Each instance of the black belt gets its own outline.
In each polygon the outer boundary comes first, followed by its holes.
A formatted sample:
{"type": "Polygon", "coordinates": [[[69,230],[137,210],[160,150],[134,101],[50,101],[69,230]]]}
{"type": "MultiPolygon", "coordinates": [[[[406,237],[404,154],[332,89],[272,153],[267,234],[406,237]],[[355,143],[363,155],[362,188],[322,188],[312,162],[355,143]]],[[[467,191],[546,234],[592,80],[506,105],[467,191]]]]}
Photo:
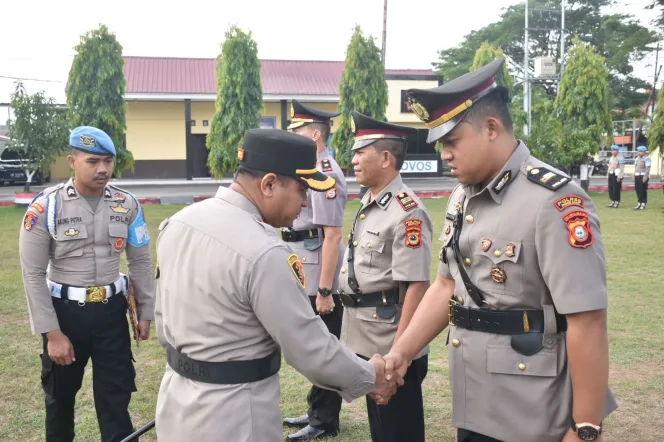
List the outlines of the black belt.
{"type": "Polygon", "coordinates": [[[362,295],[341,293],[339,295],[344,306],[357,308],[362,307],[373,307],[393,305],[397,305],[399,302],[399,293],[397,289],[384,290],[386,291],[367,293],[360,294],[362,295]]]}
{"type": "Polygon", "coordinates": [[[167,343],[167,360],[170,367],[178,374],[191,380],[215,384],[238,384],[256,382],[270,377],[279,371],[281,362],[281,351],[277,350],[267,356],[260,359],[248,360],[213,362],[198,361],[190,358],[180,353],[167,343]]]}
{"type": "MultiPolygon", "coordinates": [[[[514,311],[505,311],[484,309],[480,309],[465,307],[451,300],[449,313],[450,325],[454,325],[465,329],[489,333],[501,334],[544,333],[544,314],[542,310],[514,311]]],[[[565,315],[556,314],[556,323],[558,332],[562,332],[567,330],[567,323],[565,315]]]]}
{"type": "MultiPolygon", "coordinates": [[[[302,241],[306,239],[319,238],[319,229],[313,229],[297,231],[290,229],[282,229],[282,237],[283,241],[288,242],[295,242],[302,241]]],[[[321,228],[320,236],[324,238],[324,232],[321,228]]]]}

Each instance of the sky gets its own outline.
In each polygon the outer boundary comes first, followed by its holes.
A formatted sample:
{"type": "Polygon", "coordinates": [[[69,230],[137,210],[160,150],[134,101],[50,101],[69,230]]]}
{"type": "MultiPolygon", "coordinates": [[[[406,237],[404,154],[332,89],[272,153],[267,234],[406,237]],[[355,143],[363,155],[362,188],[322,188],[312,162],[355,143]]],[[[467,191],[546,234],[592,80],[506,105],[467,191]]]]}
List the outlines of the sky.
{"type": "MultiPolygon", "coordinates": [[[[382,34],[383,0],[286,1],[278,0],[223,0],[175,1],[167,8],[164,0],[117,0],[110,2],[71,0],[0,0],[0,14],[3,18],[0,27],[0,103],[9,103],[15,80],[1,77],[21,77],[46,81],[23,81],[30,93],[42,90],[61,104],[65,102],[64,87],[74,54],[81,35],[102,23],[108,26],[122,45],[124,55],[176,57],[217,57],[225,32],[232,23],[250,31],[258,46],[258,57],[264,59],[323,60],[344,60],[346,48],[355,25],[359,24],[365,33],[374,36],[380,48],[382,34]]],[[[519,0],[388,0],[386,51],[386,67],[396,69],[431,68],[431,63],[437,59],[437,51],[458,45],[466,34],[498,20],[502,9],[519,0]]],[[[622,0],[616,12],[632,13],[647,24],[657,13],[643,9],[650,0],[622,0]]],[[[654,55],[637,66],[637,74],[652,82],[654,55]]]]}

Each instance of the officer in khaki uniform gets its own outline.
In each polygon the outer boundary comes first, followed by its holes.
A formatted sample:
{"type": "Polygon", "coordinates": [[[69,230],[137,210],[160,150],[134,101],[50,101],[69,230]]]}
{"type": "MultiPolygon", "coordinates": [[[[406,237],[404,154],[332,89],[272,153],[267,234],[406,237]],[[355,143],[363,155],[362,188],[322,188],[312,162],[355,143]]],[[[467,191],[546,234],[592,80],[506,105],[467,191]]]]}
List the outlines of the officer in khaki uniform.
{"type": "Polygon", "coordinates": [[[619,151],[620,147],[614,144],[611,148],[612,155],[609,159],[608,172],[608,186],[611,203],[608,207],[613,208],[618,208],[620,203],[621,197],[622,183],[624,176],[624,170],[625,160],[619,151]]]}
{"type": "MultiPolygon", "coordinates": [[[[94,397],[102,442],[120,441],[133,431],[128,409],[131,393],[136,391],[135,374],[126,314],[127,310],[130,278],[138,305],[138,339],[147,339],[154,312],[153,269],[149,246],[150,239],[140,204],[130,193],[107,183],[113,171],[115,149],[111,138],[100,129],[84,126],[73,130],[70,137],[72,154],[67,158],[76,175],[68,182],[46,189],[29,205],[20,230],[19,249],[32,332],[43,336],[42,370],[41,378],[45,396],[47,441],[70,441],[74,439],[74,407],[76,394],[80,388],[88,359],[92,359],[94,397]],[[119,273],[120,258],[124,251],[128,257],[129,277],[119,273]]],[[[134,297],[130,296],[129,301],[133,307],[134,297]]]]}
{"type": "Polygon", "coordinates": [[[493,78],[505,62],[502,58],[434,89],[406,91],[414,111],[429,128],[428,142],[441,141],[443,157],[460,183],[452,193],[447,206],[437,278],[425,296],[409,326],[386,359],[388,367],[404,370],[410,358],[449,324],[449,359],[453,409],[452,424],[458,428],[458,441],[555,442],[601,439],[600,421],[617,407],[608,389],[608,341],[606,329],[607,292],[604,250],[595,203],[567,176],[531,156],[527,147],[514,138],[506,91],[493,78]]]}
{"type": "Polygon", "coordinates": [[[159,274],[157,287],[156,322],[159,341],[167,349],[168,361],[157,399],[156,430],[160,442],[202,441],[271,442],[283,440],[278,371],[280,367],[282,350],[287,362],[318,387],[335,391],[348,401],[375,391],[383,400],[394,393],[398,379],[394,378],[388,383],[383,372],[384,362],[376,354],[369,363],[355,356],[330,334],[322,320],[312,311],[306,290],[311,283],[299,258],[279,236],[274,227],[290,226],[306,202],[307,189],[324,192],[335,187],[335,180],[316,170],[316,145],[311,139],[282,130],[252,129],[245,133],[242,148],[238,150],[239,168],[230,188],[221,187],[215,197],[187,207],[161,223],[157,247],[159,274]]]}
{"type": "MultiPolygon", "coordinates": [[[[414,133],[415,129],[382,122],[356,112],[351,112],[352,129],[355,138],[353,164],[358,182],[368,187],[354,221],[339,279],[341,297],[345,307],[343,319],[341,339],[353,352],[366,358],[375,353],[386,354],[406,326],[430,282],[432,223],[426,207],[403,182],[399,173],[405,157],[408,135],[414,133]]],[[[380,406],[368,396],[367,406],[371,435],[373,442],[425,441],[421,384],[426,376],[428,365],[428,347],[416,356],[404,377],[405,385],[399,389],[388,405],[380,406]]]]}
{"type": "Polygon", "coordinates": [[[647,198],[648,186],[650,175],[650,171],[652,163],[650,156],[649,157],[647,147],[642,145],[637,148],[638,153],[635,160],[634,179],[638,202],[636,207],[633,208],[636,210],[644,210],[647,203],[647,198]]]}
{"type": "MultiPolygon", "coordinates": [[[[309,284],[306,289],[313,311],[320,315],[328,330],[336,337],[340,336],[343,308],[338,293],[338,278],[344,251],[341,241],[345,205],[347,197],[345,178],[341,169],[331,155],[326,145],[332,123],[331,119],[340,113],[325,112],[302,104],[293,99],[292,106],[292,118],[287,130],[311,138],[317,145],[317,161],[316,168],[322,173],[335,179],[336,183],[335,187],[325,192],[307,191],[307,203],[293,223],[292,228],[282,229],[282,237],[300,258],[309,284]]],[[[309,408],[306,414],[293,418],[286,418],[283,424],[302,428],[288,437],[289,440],[312,440],[337,435],[339,431],[339,416],[342,400],[338,393],[312,385],[307,397],[309,408]]]]}

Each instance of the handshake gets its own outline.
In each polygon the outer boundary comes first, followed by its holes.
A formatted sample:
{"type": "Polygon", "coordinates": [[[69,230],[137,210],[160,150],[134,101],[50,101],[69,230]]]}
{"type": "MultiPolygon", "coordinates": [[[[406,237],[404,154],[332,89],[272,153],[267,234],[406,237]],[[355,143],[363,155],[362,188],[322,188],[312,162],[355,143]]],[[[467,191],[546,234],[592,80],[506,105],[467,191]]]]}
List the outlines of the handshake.
{"type": "Polygon", "coordinates": [[[398,387],[404,385],[404,377],[410,363],[400,354],[392,351],[383,357],[376,353],[369,361],[374,365],[376,372],[375,391],[369,395],[378,405],[386,405],[390,399],[396,392],[398,387]]]}

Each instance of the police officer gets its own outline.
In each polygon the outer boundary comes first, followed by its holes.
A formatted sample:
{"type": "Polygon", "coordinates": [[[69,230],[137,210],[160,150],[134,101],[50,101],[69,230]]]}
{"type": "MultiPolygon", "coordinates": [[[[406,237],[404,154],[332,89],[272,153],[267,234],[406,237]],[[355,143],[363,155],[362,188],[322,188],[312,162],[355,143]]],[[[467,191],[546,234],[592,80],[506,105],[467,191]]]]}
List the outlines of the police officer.
{"type": "Polygon", "coordinates": [[[637,194],[638,202],[637,206],[633,209],[638,210],[644,210],[647,203],[647,193],[651,167],[652,163],[646,146],[642,145],[636,148],[638,153],[635,162],[635,169],[634,173],[635,189],[637,194]]]}
{"type": "Polygon", "coordinates": [[[376,354],[369,363],[353,355],[329,332],[321,319],[314,314],[306,295],[310,280],[300,259],[279,236],[274,228],[290,226],[306,204],[308,189],[325,193],[336,186],[334,179],[317,170],[316,145],[311,139],[282,130],[252,129],[245,133],[243,147],[238,150],[239,166],[230,188],[221,187],[215,197],[189,206],[161,223],[157,247],[159,274],[157,287],[156,322],[159,341],[167,349],[168,363],[160,388],[157,404],[156,431],[160,442],[200,441],[269,442],[283,440],[278,373],[282,349],[286,361],[318,387],[335,391],[348,401],[374,391],[380,400],[386,400],[395,391],[397,378],[386,381],[383,371],[384,362],[376,354]]]}
{"type": "Polygon", "coordinates": [[[396,342],[392,354],[385,356],[389,368],[406,369],[408,361],[449,324],[449,359],[453,409],[453,425],[458,428],[458,441],[534,441],[547,442],[601,440],[602,419],[616,407],[608,389],[608,344],[606,324],[607,295],[604,250],[595,204],[581,188],[566,175],[530,155],[528,148],[514,138],[506,90],[496,84],[495,77],[504,63],[503,57],[434,89],[413,89],[406,91],[414,111],[429,129],[428,142],[442,142],[442,156],[460,182],[450,196],[446,212],[437,279],[428,291],[404,335],[396,342]]]}
{"type": "Polygon", "coordinates": [[[154,317],[154,286],[149,244],[150,239],[140,204],[131,194],[108,183],[114,168],[115,147],[110,137],[103,131],[93,127],[83,126],[74,129],[70,136],[71,153],[67,158],[75,176],[65,183],[47,189],[37,196],[26,212],[20,231],[19,249],[32,332],[43,336],[42,370],[41,377],[45,397],[47,441],[72,441],[74,437],[74,404],[88,360],[92,359],[94,398],[102,442],[120,441],[133,431],[128,409],[131,393],[136,391],[135,378],[127,318],[129,282],[133,285],[138,308],[138,339],[148,339],[150,322],[154,317]],[[126,252],[129,268],[129,277],[119,273],[121,253],[126,252]]]}
{"type": "Polygon", "coordinates": [[[624,167],[625,161],[619,150],[621,149],[616,145],[612,145],[611,150],[612,155],[609,160],[608,171],[608,181],[609,195],[612,203],[607,207],[614,208],[618,208],[620,203],[621,195],[622,182],[624,175],[624,167]]]}
{"type": "MultiPolygon", "coordinates": [[[[292,119],[288,130],[310,138],[317,144],[317,161],[316,168],[322,173],[335,179],[336,186],[325,192],[308,191],[306,204],[291,228],[282,230],[282,237],[300,257],[309,283],[306,289],[313,310],[321,317],[327,328],[338,339],[340,335],[343,307],[339,299],[337,281],[344,251],[341,243],[345,204],[347,199],[345,178],[341,169],[331,156],[326,144],[332,122],[331,118],[336,117],[340,113],[327,112],[303,105],[296,100],[292,100],[292,119]]],[[[285,419],[283,424],[303,428],[288,436],[288,440],[310,440],[337,435],[339,431],[339,416],[342,398],[337,392],[320,388],[313,384],[306,398],[309,408],[306,414],[298,417],[285,419]]]]}
{"type": "MultiPolygon", "coordinates": [[[[345,306],[342,327],[341,341],[355,353],[365,358],[375,353],[386,354],[404,331],[429,285],[430,275],[432,223],[426,207],[402,181],[400,171],[405,158],[408,135],[414,133],[416,129],[382,122],[356,112],[351,112],[352,129],[355,139],[352,162],[358,182],[368,187],[354,221],[339,280],[341,297],[345,306]]],[[[424,441],[425,437],[421,383],[427,374],[428,364],[428,347],[415,354],[411,365],[404,376],[404,384],[386,406],[379,405],[369,396],[366,400],[371,435],[373,442],[424,441]]]]}

